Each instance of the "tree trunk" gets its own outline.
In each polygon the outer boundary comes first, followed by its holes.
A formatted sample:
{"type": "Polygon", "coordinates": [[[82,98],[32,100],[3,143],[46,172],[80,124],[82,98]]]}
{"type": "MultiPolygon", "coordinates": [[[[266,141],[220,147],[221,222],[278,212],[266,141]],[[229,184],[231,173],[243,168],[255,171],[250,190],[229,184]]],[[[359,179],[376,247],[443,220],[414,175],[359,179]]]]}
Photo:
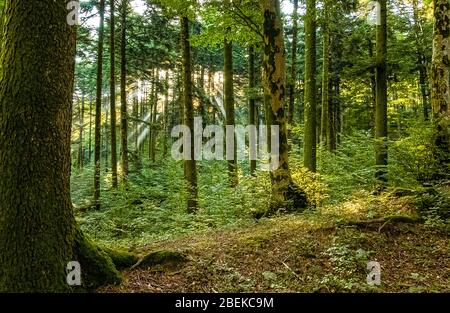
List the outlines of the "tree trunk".
{"type": "Polygon", "coordinates": [[[377,53],[376,57],[377,61],[376,76],[376,89],[377,95],[375,127],[375,139],[376,161],[376,177],[379,182],[383,183],[387,181],[386,175],[388,160],[388,146],[387,141],[388,137],[387,118],[387,74],[386,70],[387,46],[387,0],[378,0],[380,7],[380,25],[377,26],[377,53]]]}
{"type": "MultiPolygon", "coordinates": [[[[234,126],[235,124],[234,92],[233,73],[233,62],[232,58],[233,54],[233,45],[231,41],[225,39],[224,44],[224,100],[226,116],[226,126],[234,126]]],[[[232,147],[227,146],[227,153],[228,171],[230,183],[230,186],[233,187],[237,186],[238,182],[237,161],[237,151],[236,137],[233,131],[232,147]],[[232,154],[230,153],[229,149],[233,149],[232,154]]],[[[227,138],[228,143],[230,139],[227,138]]]]}
{"type": "MultiPolygon", "coordinates": [[[[41,0],[37,1],[17,1],[7,0],[3,28],[5,41],[1,44],[0,65],[0,106],[2,114],[0,123],[0,292],[65,292],[70,290],[66,282],[66,268],[69,261],[79,261],[84,274],[96,273],[96,283],[118,283],[118,274],[111,261],[87,241],[77,227],[73,212],[70,194],[70,177],[71,123],[75,57],[76,28],[68,26],[66,19],[68,1],[41,0]],[[33,32],[28,28],[33,24],[33,32]]],[[[91,283],[90,276],[82,276],[83,285],[99,286],[91,283]]]]}
{"type": "Polygon", "coordinates": [[[315,172],[317,167],[316,163],[317,145],[316,147],[317,137],[316,104],[316,0],[306,0],[305,33],[305,102],[305,127],[304,150],[304,166],[311,171],[315,172]]]}
{"type": "Polygon", "coordinates": [[[114,0],[110,0],[110,99],[111,121],[110,125],[111,129],[111,147],[112,181],[112,186],[114,189],[118,187],[117,170],[117,150],[116,127],[116,89],[115,66],[115,7],[114,0]]]}
{"type": "Polygon", "coordinates": [[[187,205],[189,213],[196,213],[198,204],[197,195],[197,174],[196,161],[194,157],[194,138],[193,134],[194,128],[194,114],[192,94],[191,56],[191,49],[189,39],[189,21],[187,17],[181,17],[181,30],[183,62],[183,73],[184,117],[184,125],[188,127],[191,131],[191,144],[190,159],[184,161],[184,170],[187,187],[187,194],[188,198],[187,205]]]}
{"type": "Polygon", "coordinates": [[[157,120],[157,116],[158,94],[159,74],[159,70],[157,68],[155,71],[154,81],[154,85],[152,98],[153,104],[153,108],[151,124],[152,129],[151,136],[151,159],[154,164],[156,161],[156,149],[157,131],[156,124],[157,120]]]}
{"type": "Polygon", "coordinates": [[[286,80],[285,75],[285,53],[283,27],[279,0],[261,0],[260,2],[264,15],[264,59],[263,63],[264,73],[264,83],[267,114],[266,125],[273,125],[279,127],[278,139],[279,145],[278,155],[272,156],[278,158],[279,166],[270,172],[272,187],[271,212],[280,208],[295,209],[305,208],[307,204],[306,197],[303,191],[293,183],[289,166],[289,150],[287,134],[287,123],[285,97],[285,84],[286,80]]]}
{"type": "Polygon", "coordinates": [[[418,0],[412,0],[413,12],[413,24],[416,42],[417,54],[417,63],[419,70],[419,81],[422,100],[423,116],[425,121],[430,121],[430,112],[431,110],[429,100],[428,78],[427,67],[427,62],[424,49],[426,48],[424,42],[425,42],[424,37],[418,4],[418,0]]]}
{"type": "Polygon", "coordinates": [[[435,142],[437,150],[437,158],[442,167],[444,173],[448,174],[448,167],[450,160],[449,132],[450,122],[450,71],[449,67],[450,41],[450,3],[446,0],[434,0],[434,20],[433,51],[432,74],[432,102],[435,130],[435,142]]]}
{"type": "Polygon", "coordinates": [[[293,21],[293,39],[292,43],[291,66],[291,75],[290,79],[291,79],[289,86],[289,109],[288,120],[289,124],[292,124],[294,119],[294,114],[295,110],[294,110],[296,94],[297,65],[297,56],[298,34],[298,0],[294,0],[294,9],[292,17],[293,21]]]}
{"type": "Polygon", "coordinates": [[[79,122],[80,123],[79,128],[79,142],[78,161],[78,169],[82,169],[84,165],[84,147],[83,142],[84,118],[85,97],[83,93],[82,97],[80,109],[80,113],[79,122]]]}
{"type": "MultiPolygon", "coordinates": [[[[249,125],[256,125],[256,101],[254,95],[253,96],[255,85],[255,55],[254,46],[250,44],[249,51],[249,70],[248,68],[249,74],[249,87],[250,91],[249,104],[249,125]]],[[[250,160],[250,173],[253,177],[256,173],[256,167],[257,163],[256,160],[250,160]]]]}
{"type": "Polygon", "coordinates": [[[323,63],[322,86],[322,105],[321,128],[321,142],[323,147],[327,147],[330,140],[329,115],[330,89],[330,68],[331,64],[330,37],[330,0],[324,0],[323,43],[323,63]]]}
{"type": "Polygon", "coordinates": [[[100,196],[101,156],[101,125],[102,103],[102,89],[103,67],[103,50],[104,28],[104,22],[105,0],[100,0],[99,5],[100,20],[99,33],[98,43],[97,60],[97,70],[96,93],[96,103],[95,124],[95,128],[94,161],[95,165],[94,176],[94,204],[96,209],[100,209],[100,196]]]}
{"type": "Polygon", "coordinates": [[[121,72],[120,77],[121,83],[121,106],[120,110],[121,114],[121,149],[122,167],[123,179],[127,180],[129,170],[128,153],[128,125],[127,104],[126,81],[126,26],[127,8],[128,0],[122,0],[121,6],[121,49],[120,53],[121,57],[121,72]]]}
{"type": "Polygon", "coordinates": [[[89,163],[91,162],[92,150],[92,122],[93,108],[93,104],[92,95],[90,95],[89,104],[89,141],[88,145],[89,153],[89,163]]]}
{"type": "Polygon", "coordinates": [[[168,138],[169,134],[168,130],[169,102],[169,90],[170,84],[169,69],[166,69],[165,80],[165,97],[163,113],[163,144],[163,159],[166,159],[168,152],[168,138]]]}

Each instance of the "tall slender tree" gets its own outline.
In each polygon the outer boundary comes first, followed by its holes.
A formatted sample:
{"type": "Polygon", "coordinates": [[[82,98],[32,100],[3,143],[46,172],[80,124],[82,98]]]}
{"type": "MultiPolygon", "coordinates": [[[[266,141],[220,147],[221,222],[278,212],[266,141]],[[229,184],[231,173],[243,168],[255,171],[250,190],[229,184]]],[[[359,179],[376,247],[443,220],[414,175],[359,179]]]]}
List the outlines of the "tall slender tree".
{"type": "Polygon", "coordinates": [[[297,56],[298,34],[298,0],[293,0],[294,8],[292,17],[293,23],[293,34],[291,60],[291,66],[289,90],[289,108],[288,121],[291,125],[293,122],[295,109],[294,108],[295,104],[296,92],[297,66],[297,56]]]}
{"type": "Polygon", "coordinates": [[[120,81],[121,105],[120,109],[121,117],[121,153],[122,167],[123,179],[126,180],[128,176],[129,169],[128,154],[128,122],[127,103],[126,80],[127,70],[126,61],[126,34],[127,18],[128,0],[122,0],[121,5],[121,38],[120,55],[121,59],[120,70],[120,81]]]}
{"type": "Polygon", "coordinates": [[[321,127],[321,142],[324,147],[327,147],[330,140],[330,118],[329,114],[330,96],[330,70],[331,62],[330,39],[330,0],[324,0],[323,28],[323,58],[322,91],[322,104],[321,127]]]}
{"type": "MultiPolygon", "coordinates": [[[[256,102],[255,97],[253,94],[253,90],[256,86],[255,77],[255,52],[254,45],[250,45],[248,50],[249,54],[248,68],[249,76],[249,87],[250,91],[249,104],[249,125],[256,125],[256,102]]],[[[250,160],[250,174],[255,176],[256,171],[256,167],[257,163],[256,160],[250,160]]]]}
{"type": "MultiPolygon", "coordinates": [[[[192,135],[194,128],[194,112],[192,94],[192,84],[191,61],[191,48],[189,40],[190,35],[189,28],[189,21],[188,17],[184,16],[181,19],[181,35],[183,62],[183,83],[184,125],[190,129],[192,135]]],[[[197,196],[198,198],[197,179],[197,170],[196,161],[194,157],[194,136],[191,136],[191,144],[190,159],[184,160],[184,170],[188,194],[187,205],[189,213],[194,213],[197,211],[198,203],[197,196]]]]}
{"type": "Polygon", "coordinates": [[[375,128],[376,171],[376,177],[380,182],[384,182],[387,180],[386,171],[388,160],[388,148],[387,141],[388,137],[387,116],[387,73],[386,69],[387,63],[387,0],[378,0],[379,6],[379,22],[377,26],[376,74],[376,105],[375,128]]]}
{"type": "Polygon", "coordinates": [[[117,172],[117,153],[116,122],[116,87],[115,64],[115,0],[110,0],[110,107],[111,115],[110,117],[111,121],[110,125],[111,137],[111,149],[112,187],[116,189],[118,185],[117,172]]]}
{"type": "Polygon", "coordinates": [[[305,34],[305,89],[304,93],[305,119],[304,157],[304,166],[311,171],[315,172],[317,165],[316,157],[317,151],[317,124],[316,101],[316,0],[306,0],[305,34]]]}
{"type": "MultiPolygon", "coordinates": [[[[232,41],[225,37],[224,44],[224,100],[226,116],[226,126],[235,126],[235,113],[234,94],[233,71],[233,45],[232,41]]],[[[227,147],[227,153],[228,171],[230,183],[231,187],[235,187],[238,183],[236,138],[236,137],[233,131],[232,137],[233,147],[227,147]],[[232,154],[229,155],[228,152],[232,150],[229,149],[233,149],[232,154]]],[[[227,33],[231,32],[228,28],[227,33]]],[[[227,137],[227,142],[231,142],[230,141],[227,137]]]]}
{"type": "Polygon", "coordinates": [[[97,64],[96,98],[95,123],[95,129],[94,160],[95,167],[94,174],[94,205],[96,209],[100,209],[100,189],[101,167],[101,126],[102,104],[102,93],[103,71],[103,52],[104,30],[104,22],[105,4],[105,0],[99,0],[99,6],[100,22],[98,32],[99,32],[98,37],[97,64]]]}

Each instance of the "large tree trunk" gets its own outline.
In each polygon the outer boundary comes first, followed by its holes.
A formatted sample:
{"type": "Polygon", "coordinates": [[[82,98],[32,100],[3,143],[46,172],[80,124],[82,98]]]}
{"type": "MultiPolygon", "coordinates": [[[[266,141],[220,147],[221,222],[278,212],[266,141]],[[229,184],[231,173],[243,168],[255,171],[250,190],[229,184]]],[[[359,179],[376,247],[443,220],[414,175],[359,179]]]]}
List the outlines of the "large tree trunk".
{"type": "Polygon", "coordinates": [[[294,9],[292,17],[293,23],[293,39],[292,43],[291,66],[291,74],[289,86],[289,109],[288,120],[289,124],[292,124],[294,119],[294,114],[295,110],[294,110],[296,94],[297,65],[297,56],[298,34],[298,0],[294,0],[294,9]]]}
{"type": "Polygon", "coordinates": [[[293,183],[289,166],[289,150],[287,134],[287,123],[285,97],[286,99],[285,54],[283,27],[279,0],[259,0],[264,14],[264,59],[263,63],[264,73],[264,81],[267,115],[266,124],[269,128],[271,124],[279,127],[279,133],[278,137],[279,147],[279,155],[276,156],[279,162],[279,166],[270,172],[272,188],[271,210],[275,210],[279,208],[298,209],[304,208],[307,204],[306,197],[303,191],[293,183]]]}
{"type": "Polygon", "coordinates": [[[316,155],[317,153],[317,127],[316,104],[316,0],[306,0],[307,11],[305,21],[305,92],[304,96],[305,114],[305,127],[304,150],[304,166],[311,171],[315,172],[317,167],[316,155]]]}
{"type": "Polygon", "coordinates": [[[386,173],[388,160],[388,146],[387,142],[388,138],[387,115],[387,74],[386,70],[387,58],[387,0],[378,0],[380,7],[380,25],[377,25],[377,53],[376,58],[377,62],[376,75],[376,91],[377,95],[376,100],[375,136],[376,164],[376,179],[382,183],[387,181],[386,173]]]}
{"type": "MultiPolygon", "coordinates": [[[[235,124],[234,92],[233,73],[233,62],[232,58],[233,54],[233,45],[231,41],[225,39],[224,44],[224,101],[226,116],[226,126],[234,126],[235,124]]],[[[232,136],[233,136],[232,140],[233,146],[231,147],[227,147],[227,155],[228,171],[229,179],[231,187],[235,187],[238,183],[237,160],[237,152],[236,137],[233,132],[232,136]],[[233,154],[229,153],[229,149],[233,149],[233,154]]],[[[231,141],[227,137],[227,142],[231,141]]]]}
{"type": "Polygon", "coordinates": [[[450,49],[450,3],[446,0],[434,0],[434,14],[435,22],[434,26],[433,45],[432,80],[432,101],[435,129],[435,142],[437,150],[437,158],[439,162],[443,167],[442,171],[448,174],[448,164],[450,160],[450,151],[449,140],[450,136],[449,132],[450,122],[450,71],[449,67],[450,49]]]}
{"type": "Polygon", "coordinates": [[[111,153],[112,175],[112,187],[116,189],[118,185],[117,172],[117,156],[116,121],[116,89],[115,66],[115,7],[114,0],[110,0],[110,94],[111,126],[111,153]]]}
{"type": "Polygon", "coordinates": [[[120,75],[121,101],[121,106],[120,110],[121,114],[121,151],[122,167],[123,179],[126,180],[128,176],[129,169],[128,154],[128,127],[127,104],[126,81],[126,26],[127,8],[128,0],[122,0],[121,7],[121,49],[120,53],[121,57],[121,71],[120,75]]]}
{"type": "Polygon", "coordinates": [[[196,161],[194,157],[194,138],[193,134],[194,128],[194,114],[192,94],[191,56],[191,50],[189,40],[189,21],[187,17],[181,17],[181,24],[182,49],[183,59],[183,71],[184,119],[184,125],[188,127],[191,131],[191,149],[190,154],[191,158],[188,160],[184,160],[184,170],[187,187],[188,201],[187,205],[189,214],[196,212],[198,204],[197,195],[198,192],[197,187],[197,174],[196,161]]]}
{"type": "Polygon", "coordinates": [[[4,40],[1,44],[0,67],[0,155],[0,292],[43,292],[70,291],[66,281],[66,268],[69,261],[79,261],[83,270],[83,285],[94,287],[103,282],[118,282],[118,277],[111,260],[86,240],[76,226],[70,195],[70,163],[72,96],[73,90],[76,29],[66,23],[67,1],[40,0],[20,1],[8,0],[5,7],[4,40]],[[104,276],[97,275],[95,284],[86,275],[96,273],[104,276]],[[33,32],[28,28],[33,24],[33,32]]]}

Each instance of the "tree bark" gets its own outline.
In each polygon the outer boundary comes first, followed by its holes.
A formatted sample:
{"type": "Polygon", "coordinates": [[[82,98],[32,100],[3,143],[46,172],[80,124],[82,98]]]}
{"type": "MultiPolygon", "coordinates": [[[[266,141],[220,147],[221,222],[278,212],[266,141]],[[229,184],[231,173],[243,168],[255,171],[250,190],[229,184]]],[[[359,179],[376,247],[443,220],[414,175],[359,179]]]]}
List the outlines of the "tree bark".
{"type": "Polygon", "coordinates": [[[376,76],[376,90],[377,94],[376,101],[375,136],[376,164],[376,177],[379,182],[383,183],[387,181],[386,175],[388,160],[388,146],[387,142],[388,138],[387,117],[387,71],[386,73],[387,57],[387,0],[378,0],[380,7],[380,25],[377,25],[377,53],[376,57],[377,61],[376,76]]]}
{"type": "Polygon", "coordinates": [[[298,0],[294,0],[294,9],[292,17],[293,21],[293,39],[292,43],[291,66],[291,75],[290,79],[291,79],[289,86],[289,109],[288,120],[289,124],[292,124],[294,119],[296,90],[297,68],[297,56],[298,34],[298,0]]]}
{"type": "Polygon", "coordinates": [[[184,125],[188,127],[191,131],[191,149],[190,153],[191,157],[189,160],[184,160],[184,170],[187,187],[187,205],[189,213],[196,213],[198,204],[197,196],[198,192],[197,187],[197,174],[196,161],[194,157],[194,138],[193,134],[194,128],[194,113],[192,95],[192,85],[191,62],[191,49],[189,39],[189,21],[187,17],[181,17],[181,30],[183,62],[183,81],[184,125]]]}
{"type": "MultiPolygon", "coordinates": [[[[250,44],[249,51],[249,61],[248,67],[249,65],[249,88],[251,93],[249,99],[249,125],[256,125],[256,102],[253,94],[255,86],[255,55],[254,46],[250,44]]],[[[250,173],[253,177],[256,173],[256,167],[257,163],[256,160],[250,160],[250,173]]]]}
{"type": "Polygon", "coordinates": [[[315,172],[317,167],[316,155],[317,153],[317,148],[316,144],[317,140],[316,99],[316,0],[306,0],[306,6],[305,29],[305,96],[304,106],[305,104],[305,127],[304,150],[304,166],[311,171],[315,172]]]}
{"type": "Polygon", "coordinates": [[[324,0],[323,43],[323,62],[322,85],[322,105],[321,128],[321,142],[323,147],[327,147],[329,143],[330,139],[329,107],[330,97],[330,67],[331,62],[330,39],[330,0],[324,0]]]}
{"type": "Polygon", "coordinates": [[[83,285],[95,287],[104,282],[118,283],[118,274],[109,258],[105,256],[92,245],[87,245],[87,240],[78,229],[75,221],[70,194],[70,168],[72,99],[74,80],[76,29],[66,23],[67,1],[42,0],[38,1],[18,1],[8,0],[5,9],[4,38],[0,51],[0,109],[2,113],[0,123],[0,292],[70,292],[66,279],[66,268],[69,261],[79,261],[84,273],[96,275],[95,284],[90,275],[82,277],[83,285]],[[28,28],[33,24],[33,32],[28,28]]]}
{"type": "MultiPolygon", "coordinates": [[[[226,116],[226,126],[234,126],[235,124],[234,84],[233,81],[233,62],[232,58],[233,54],[233,45],[231,41],[225,39],[224,44],[224,100],[226,116]]],[[[237,186],[238,182],[237,161],[237,152],[236,137],[233,132],[233,147],[227,147],[227,149],[234,149],[232,156],[232,159],[230,159],[231,155],[228,155],[229,151],[227,151],[228,174],[229,176],[230,186],[233,187],[237,186]]]]}
{"type": "Polygon", "coordinates": [[[449,132],[450,122],[450,71],[449,67],[450,51],[450,5],[448,1],[444,0],[434,0],[434,20],[433,51],[432,74],[432,102],[435,130],[435,142],[437,150],[437,160],[443,166],[442,171],[448,174],[448,167],[450,160],[450,136],[449,132]]]}
{"type": "Polygon", "coordinates": [[[260,0],[260,4],[264,14],[264,59],[263,63],[264,73],[264,81],[266,109],[266,125],[272,125],[280,127],[278,137],[279,147],[278,156],[279,166],[270,172],[272,188],[272,194],[270,212],[280,208],[295,209],[301,209],[306,207],[307,203],[305,193],[297,186],[293,183],[289,166],[289,151],[287,129],[286,104],[285,103],[286,94],[285,59],[285,52],[283,27],[279,0],[260,0]]]}
{"type": "Polygon", "coordinates": [[[122,168],[123,178],[126,182],[128,175],[129,171],[128,150],[128,122],[127,103],[126,80],[126,75],[127,71],[126,66],[126,32],[127,14],[127,10],[128,0],[122,0],[121,7],[121,48],[120,46],[121,64],[120,84],[121,92],[121,106],[120,110],[121,114],[121,150],[122,168]]]}
{"type": "Polygon", "coordinates": [[[101,159],[101,131],[102,97],[103,66],[103,52],[104,30],[104,22],[105,0],[100,0],[99,5],[100,22],[99,31],[98,45],[97,56],[97,70],[96,93],[95,131],[94,140],[95,141],[94,148],[94,162],[95,166],[94,175],[94,205],[97,210],[100,209],[100,193],[101,159]]]}
{"type": "Polygon", "coordinates": [[[112,181],[112,186],[114,189],[118,187],[117,170],[117,150],[116,127],[116,88],[115,65],[115,7],[114,0],[110,0],[110,102],[111,120],[110,124],[111,130],[111,147],[112,181]]]}

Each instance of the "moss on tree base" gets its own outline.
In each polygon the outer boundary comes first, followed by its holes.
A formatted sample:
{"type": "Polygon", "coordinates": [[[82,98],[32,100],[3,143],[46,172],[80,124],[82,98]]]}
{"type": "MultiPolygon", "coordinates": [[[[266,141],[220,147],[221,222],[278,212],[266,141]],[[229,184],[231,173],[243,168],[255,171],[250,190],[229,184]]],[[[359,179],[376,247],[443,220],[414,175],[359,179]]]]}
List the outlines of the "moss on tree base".
{"type": "Polygon", "coordinates": [[[77,230],[74,248],[74,261],[78,261],[81,266],[82,284],[81,288],[83,289],[92,290],[107,284],[117,284],[121,282],[121,275],[117,270],[113,261],[109,255],[98,247],[87,237],[79,230],[77,230]]]}

